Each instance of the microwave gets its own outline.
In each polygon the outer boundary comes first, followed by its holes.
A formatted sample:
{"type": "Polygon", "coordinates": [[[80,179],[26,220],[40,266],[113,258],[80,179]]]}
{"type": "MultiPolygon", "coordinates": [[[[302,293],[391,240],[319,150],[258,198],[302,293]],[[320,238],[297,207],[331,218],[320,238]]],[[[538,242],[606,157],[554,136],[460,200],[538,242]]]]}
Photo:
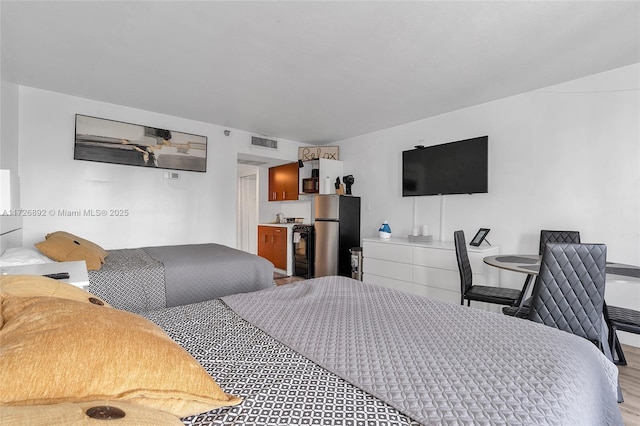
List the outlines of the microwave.
{"type": "Polygon", "coordinates": [[[319,181],[318,177],[312,177],[310,178],[306,178],[302,179],[302,192],[305,193],[318,193],[319,191],[319,181]]]}

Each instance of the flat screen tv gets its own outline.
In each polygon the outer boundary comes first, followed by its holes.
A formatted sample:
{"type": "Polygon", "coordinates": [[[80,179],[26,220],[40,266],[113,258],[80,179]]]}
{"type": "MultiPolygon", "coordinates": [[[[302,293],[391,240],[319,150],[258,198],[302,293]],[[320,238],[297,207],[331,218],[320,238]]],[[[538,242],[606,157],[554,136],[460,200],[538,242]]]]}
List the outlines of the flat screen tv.
{"type": "Polygon", "coordinates": [[[413,150],[403,151],[402,166],[402,197],[430,195],[488,193],[488,136],[474,138],[426,147],[419,147],[413,150]]]}

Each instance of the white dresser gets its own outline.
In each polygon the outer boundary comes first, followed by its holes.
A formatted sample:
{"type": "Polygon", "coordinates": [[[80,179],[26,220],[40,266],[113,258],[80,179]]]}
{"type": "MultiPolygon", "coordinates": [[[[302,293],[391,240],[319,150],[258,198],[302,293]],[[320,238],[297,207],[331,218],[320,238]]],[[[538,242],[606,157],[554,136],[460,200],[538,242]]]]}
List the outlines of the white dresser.
{"type": "MultiPolygon", "coordinates": [[[[460,305],[460,280],[455,251],[454,242],[411,243],[405,238],[380,239],[376,238],[364,238],[363,243],[363,281],[374,284],[460,305]]],[[[497,285],[499,274],[497,269],[484,264],[483,257],[499,254],[499,247],[493,246],[474,247],[466,246],[473,274],[473,284],[497,285]]],[[[484,303],[472,302],[472,306],[492,310],[484,303]]]]}

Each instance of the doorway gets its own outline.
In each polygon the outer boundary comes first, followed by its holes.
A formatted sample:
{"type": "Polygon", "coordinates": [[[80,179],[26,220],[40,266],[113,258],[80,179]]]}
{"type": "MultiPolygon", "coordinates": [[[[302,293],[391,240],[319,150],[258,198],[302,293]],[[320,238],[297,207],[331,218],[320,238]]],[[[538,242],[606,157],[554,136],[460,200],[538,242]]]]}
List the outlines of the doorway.
{"type": "Polygon", "coordinates": [[[238,186],[238,234],[237,238],[238,244],[238,249],[253,254],[257,254],[257,219],[258,215],[257,204],[257,197],[258,193],[257,186],[257,174],[251,174],[244,176],[240,176],[238,186]]]}

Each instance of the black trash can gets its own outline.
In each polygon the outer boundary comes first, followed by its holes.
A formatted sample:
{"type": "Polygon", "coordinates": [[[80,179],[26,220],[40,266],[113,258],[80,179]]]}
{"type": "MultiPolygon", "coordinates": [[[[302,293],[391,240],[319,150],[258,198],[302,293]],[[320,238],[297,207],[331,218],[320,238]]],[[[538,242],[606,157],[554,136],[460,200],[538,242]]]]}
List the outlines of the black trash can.
{"type": "Polygon", "coordinates": [[[351,259],[351,270],[352,272],[351,277],[359,281],[362,281],[362,247],[354,247],[350,249],[351,259]]]}

